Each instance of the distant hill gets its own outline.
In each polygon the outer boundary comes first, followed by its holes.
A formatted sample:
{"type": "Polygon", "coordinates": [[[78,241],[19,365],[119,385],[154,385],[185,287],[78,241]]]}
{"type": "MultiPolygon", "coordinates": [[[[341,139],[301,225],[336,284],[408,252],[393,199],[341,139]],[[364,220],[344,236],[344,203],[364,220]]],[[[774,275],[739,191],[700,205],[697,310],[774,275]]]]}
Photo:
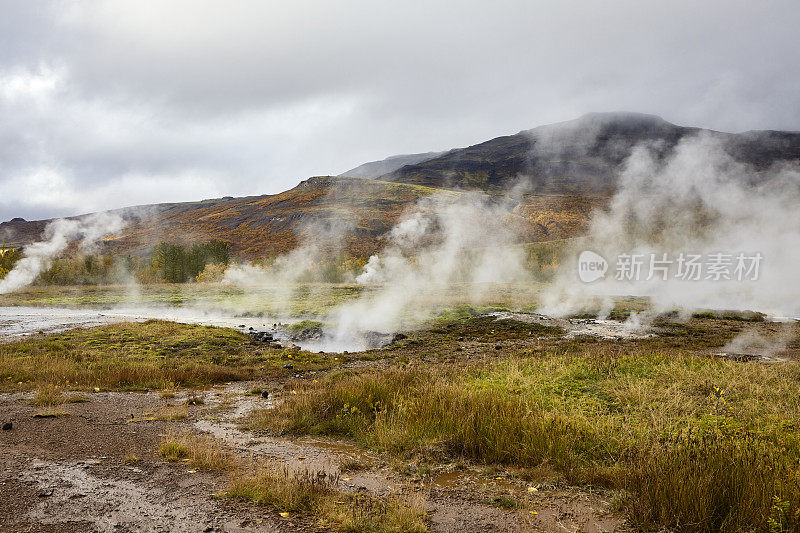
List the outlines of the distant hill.
{"type": "Polygon", "coordinates": [[[452,150],[440,156],[414,164],[409,164],[379,177],[384,180],[438,187],[501,190],[522,179],[530,185],[532,190],[542,193],[571,194],[609,194],[614,191],[620,167],[635,146],[648,141],[660,155],[667,155],[683,137],[704,131],[720,139],[726,151],[736,159],[761,169],[779,160],[800,160],[800,132],[760,131],[732,134],[675,125],[653,115],[630,113],[592,113],[572,121],[542,126],[460,149],[452,150]]]}
{"type": "MultiPolygon", "coordinates": [[[[287,252],[306,238],[354,255],[371,255],[384,244],[387,233],[407,206],[430,194],[459,195],[463,189],[479,189],[498,195],[522,179],[530,188],[517,204],[510,206],[505,221],[517,229],[526,241],[542,241],[580,235],[593,209],[605,205],[614,192],[620,167],[636,145],[646,141],[665,157],[683,137],[707,130],[673,125],[656,116],[627,113],[594,113],[569,122],[543,126],[447,152],[394,156],[381,161],[367,163],[346,173],[360,176],[313,177],[280,194],[153,205],[117,210],[130,224],[120,233],[103,242],[109,252],[145,254],[159,241],[192,243],[216,238],[228,242],[234,251],[248,257],[287,252]]],[[[762,169],[778,161],[800,160],[800,132],[758,131],[735,134],[707,131],[721,140],[724,149],[736,159],[762,169]]],[[[14,220],[0,224],[0,244],[19,246],[38,240],[47,221],[14,220]]]]}
{"type": "Polygon", "coordinates": [[[394,171],[406,165],[411,165],[421,163],[442,155],[447,152],[426,152],[428,153],[395,155],[379,161],[374,161],[366,163],[342,173],[338,176],[343,176],[369,178],[376,178],[380,176],[394,171]]]}

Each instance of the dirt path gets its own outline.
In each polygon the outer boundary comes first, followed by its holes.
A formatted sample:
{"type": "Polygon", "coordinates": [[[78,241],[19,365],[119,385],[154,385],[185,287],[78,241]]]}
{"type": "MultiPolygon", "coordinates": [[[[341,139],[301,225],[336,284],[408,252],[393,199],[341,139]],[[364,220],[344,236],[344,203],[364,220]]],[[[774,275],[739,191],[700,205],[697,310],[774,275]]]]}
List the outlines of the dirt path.
{"type": "Polygon", "coordinates": [[[242,456],[257,455],[287,462],[291,467],[321,470],[339,477],[340,491],[366,491],[378,497],[397,492],[401,485],[425,492],[433,532],[488,531],[612,531],[620,529],[621,521],[604,515],[609,503],[597,495],[542,490],[536,494],[536,515],[526,510],[510,510],[486,504],[492,498],[513,492],[524,494],[526,487],[470,472],[418,480],[402,478],[377,455],[350,444],[313,438],[288,439],[257,435],[240,429],[235,421],[255,407],[269,407],[271,400],[246,394],[252,383],[238,383],[197,393],[205,400],[202,405],[188,407],[188,419],[173,422],[153,419],[164,409],[182,405],[187,392],[166,399],[155,393],[97,393],[88,395],[89,402],[66,404],[55,409],[65,414],[49,418],[34,418],[42,410],[30,404],[31,393],[0,394],[0,418],[13,421],[13,430],[0,432],[0,531],[69,531],[128,532],[163,531],[273,532],[317,530],[313,521],[282,518],[273,510],[212,497],[226,488],[226,476],[194,471],[180,464],[169,464],[153,453],[160,439],[172,428],[210,433],[223,440],[242,456]],[[355,471],[342,471],[342,465],[363,465],[355,471]]]}

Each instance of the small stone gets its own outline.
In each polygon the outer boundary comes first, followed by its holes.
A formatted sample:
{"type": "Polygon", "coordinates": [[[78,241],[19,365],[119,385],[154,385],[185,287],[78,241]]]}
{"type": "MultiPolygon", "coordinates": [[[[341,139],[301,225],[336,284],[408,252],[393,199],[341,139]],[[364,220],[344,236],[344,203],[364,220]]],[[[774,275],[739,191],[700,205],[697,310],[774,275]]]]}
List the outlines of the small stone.
{"type": "Polygon", "coordinates": [[[2,426],[2,430],[6,430],[4,431],[11,430],[13,427],[13,423],[11,422],[5,422],[2,426]]]}
{"type": "Polygon", "coordinates": [[[502,348],[502,346],[498,344],[499,345],[495,345],[495,349],[497,350],[501,350],[502,348]]]}
{"type": "Polygon", "coordinates": [[[284,367],[286,369],[293,369],[293,365],[291,364],[285,364],[284,367]]]}

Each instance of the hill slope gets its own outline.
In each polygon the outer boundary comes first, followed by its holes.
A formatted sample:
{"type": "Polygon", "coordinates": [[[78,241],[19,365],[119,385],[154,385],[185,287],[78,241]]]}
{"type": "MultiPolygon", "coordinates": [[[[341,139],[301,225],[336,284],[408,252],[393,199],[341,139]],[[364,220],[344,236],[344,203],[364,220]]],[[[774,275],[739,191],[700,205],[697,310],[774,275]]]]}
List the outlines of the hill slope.
{"type": "Polygon", "coordinates": [[[535,191],[542,193],[571,194],[580,193],[609,194],[613,192],[620,167],[635,146],[648,141],[662,156],[669,153],[681,139],[701,132],[719,138],[725,150],[737,160],[762,168],[780,160],[800,160],[800,132],[758,131],[733,134],[674,125],[656,116],[631,113],[593,113],[572,121],[542,126],[461,149],[452,150],[440,156],[419,163],[407,165],[382,176],[383,180],[432,186],[494,190],[507,188],[522,178],[535,191]]]}
{"type": "Polygon", "coordinates": [[[391,156],[382,160],[368,162],[342,173],[338,176],[343,176],[369,178],[376,178],[380,176],[394,171],[404,166],[421,163],[442,155],[447,152],[429,152],[417,154],[406,154],[391,156]]]}
{"type": "MultiPolygon", "coordinates": [[[[105,240],[109,252],[143,254],[160,241],[189,243],[218,239],[228,242],[235,252],[250,257],[287,252],[303,240],[314,239],[326,246],[355,255],[369,255],[381,247],[387,233],[407,206],[430,194],[459,194],[456,190],[476,188],[499,194],[520,180],[527,181],[531,190],[515,205],[509,207],[507,222],[515,226],[528,242],[555,239],[581,234],[593,208],[604,205],[613,193],[620,166],[637,144],[648,141],[666,156],[682,138],[703,131],[718,138],[730,155],[760,169],[781,160],[800,160],[800,133],[767,131],[730,134],[677,126],[649,114],[590,114],[573,121],[545,126],[439,154],[415,154],[369,163],[353,169],[367,177],[313,177],[280,194],[142,206],[118,211],[129,223],[121,233],[105,240]],[[394,167],[391,171],[374,180],[374,172],[394,167]],[[399,167],[395,166],[406,161],[417,161],[399,167]]],[[[38,239],[48,221],[14,221],[0,223],[0,244],[25,245],[38,239]]]]}

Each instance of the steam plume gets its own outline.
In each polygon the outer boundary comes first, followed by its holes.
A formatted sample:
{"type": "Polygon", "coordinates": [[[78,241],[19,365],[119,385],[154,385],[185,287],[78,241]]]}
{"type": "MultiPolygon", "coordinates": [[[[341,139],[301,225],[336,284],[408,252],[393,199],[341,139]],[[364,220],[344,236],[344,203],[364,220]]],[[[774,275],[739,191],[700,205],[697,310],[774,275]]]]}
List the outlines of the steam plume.
{"type": "Polygon", "coordinates": [[[122,218],[118,214],[105,212],[86,216],[79,219],[58,219],[48,224],[44,231],[44,240],[26,246],[24,250],[24,257],[18,261],[14,268],[0,282],[0,294],[5,294],[22,288],[33,283],[39,274],[49,268],[53,258],[65,251],[71,242],[79,240],[81,249],[87,250],[92,248],[98,240],[123,228],[125,224],[122,218]]]}
{"type": "Polygon", "coordinates": [[[559,315],[596,308],[598,299],[618,295],[648,296],[656,310],[709,308],[726,309],[749,309],[796,317],[800,309],[800,289],[796,282],[796,265],[800,264],[800,171],[797,164],[780,163],[765,170],[758,170],[734,160],[711,135],[700,135],[683,139],[667,158],[659,157],[656,145],[639,145],[627,160],[620,178],[619,188],[608,209],[594,214],[587,237],[579,242],[574,251],[589,249],[599,253],[611,263],[620,253],[667,254],[673,257],[682,252],[708,255],[718,253],[759,253],[764,257],[760,277],[755,281],[701,279],[697,281],[686,281],[674,278],[631,281],[616,281],[612,265],[607,278],[589,285],[578,281],[576,262],[566,261],[556,281],[543,296],[543,312],[559,315]]]}
{"type": "Polygon", "coordinates": [[[518,236],[508,223],[509,206],[476,191],[457,195],[439,195],[422,199],[405,214],[390,233],[388,245],[379,253],[371,257],[355,281],[373,287],[357,300],[343,305],[333,311],[329,318],[337,328],[332,340],[334,346],[369,331],[392,332],[410,322],[426,318],[435,307],[431,301],[432,295],[439,293],[450,295],[462,293],[468,300],[477,301],[488,284],[499,282],[519,282],[529,279],[529,273],[524,267],[524,250],[516,245],[518,236]]]}

